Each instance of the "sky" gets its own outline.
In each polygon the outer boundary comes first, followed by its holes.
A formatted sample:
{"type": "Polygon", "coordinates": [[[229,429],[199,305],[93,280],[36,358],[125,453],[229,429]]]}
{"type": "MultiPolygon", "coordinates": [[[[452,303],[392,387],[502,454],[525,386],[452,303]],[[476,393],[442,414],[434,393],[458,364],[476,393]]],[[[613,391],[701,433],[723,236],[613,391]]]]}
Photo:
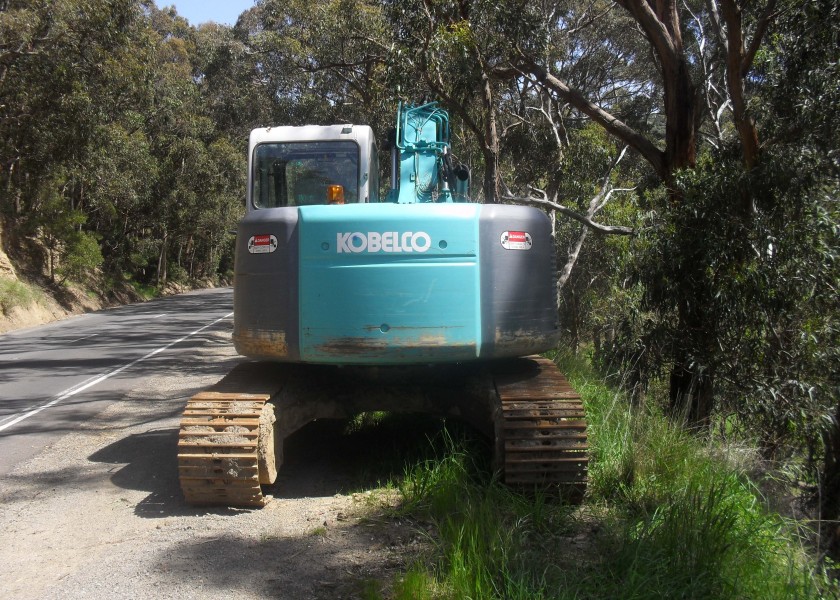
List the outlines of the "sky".
{"type": "Polygon", "coordinates": [[[195,26],[208,21],[229,25],[234,25],[240,14],[254,5],[255,0],[157,0],[157,5],[161,8],[165,6],[174,5],[178,14],[186,18],[191,25],[195,26]]]}

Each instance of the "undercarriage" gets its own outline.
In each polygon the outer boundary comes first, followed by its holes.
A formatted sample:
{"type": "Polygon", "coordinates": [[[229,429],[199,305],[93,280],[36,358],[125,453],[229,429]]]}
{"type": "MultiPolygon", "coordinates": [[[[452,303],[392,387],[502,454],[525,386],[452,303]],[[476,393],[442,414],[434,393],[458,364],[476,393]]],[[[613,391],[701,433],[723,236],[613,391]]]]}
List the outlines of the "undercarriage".
{"type": "Polygon", "coordinates": [[[350,367],[252,362],[242,363],[211,388],[192,397],[185,408],[179,433],[178,460],[181,486],[188,504],[245,507],[262,507],[271,499],[264,488],[274,483],[283,460],[283,440],[315,419],[350,418],[357,414],[374,411],[430,414],[463,419],[494,442],[494,464],[507,485],[524,488],[554,489],[573,499],[582,497],[587,481],[587,431],[583,402],[551,360],[536,356],[483,363],[410,367],[350,367]]]}

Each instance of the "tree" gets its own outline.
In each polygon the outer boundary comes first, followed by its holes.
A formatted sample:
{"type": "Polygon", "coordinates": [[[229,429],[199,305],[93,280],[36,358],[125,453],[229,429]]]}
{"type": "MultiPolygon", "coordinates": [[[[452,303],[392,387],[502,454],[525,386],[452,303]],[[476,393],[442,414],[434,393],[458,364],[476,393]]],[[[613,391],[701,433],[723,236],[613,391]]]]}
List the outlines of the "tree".
{"type": "MultiPolygon", "coordinates": [[[[97,221],[88,216],[106,209],[89,175],[99,149],[96,145],[98,132],[128,107],[137,105],[141,81],[131,69],[140,66],[142,59],[142,44],[137,36],[141,18],[140,5],[133,0],[76,2],[64,0],[59,2],[5,3],[0,14],[0,99],[0,155],[4,164],[0,178],[0,208],[6,221],[7,241],[15,250],[41,235],[51,257],[58,249],[87,248],[82,254],[97,262],[91,243],[95,236],[85,228],[97,229],[97,221]]],[[[56,264],[48,264],[47,269],[54,278],[56,264]]]]}
{"type": "MultiPolygon", "coordinates": [[[[32,246],[24,255],[39,256],[38,245],[47,247],[43,262],[33,261],[34,271],[44,269],[54,278],[63,261],[66,277],[77,277],[86,268],[101,263],[109,278],[120,280],[124,274],[147,283],[150,266],[161,284],[171,269],[186,274],[182,262],[187,247],[208,259],[192,265],[196,277],[211,276],[222,246],[230,246],[231,240],[221,233],[195,230],[205,213],[222,233],[232,225],[243,191],[244,151],[232,162],[229,151],[215,152],[212,146],[224,147],[230,134],[240,141],[251,124],[240,119],[220,119],[226,113],[217,99],[225,63],[219,56],[243,50],[226,28],[197,31],[171,9],[162,11],[139,0],[62,0],[58,2],[5,3],[0,11],[0,127],[3,168],[0,174],[0,206],[9,234],[3,238],[13,249],[32,246]],[[210,117],[217,117],[229,131],[221,129],[210,117]],[[95,252],[98,243],[108,251],[95,252]],[[209,75],[217,91],[207,84],[209,75]]],[[[247,103],[233,97],[234,110],[247,103]]]]}
{"type": "MultiPolygon", "coordinates": [[[[557,97],[568,103],[639,153],[669,190],[663,212],[683,206],[687,199],[676,184],[675,176],[682,169],[692,169],[697,165],[698,145],[698,125],[703,119],[700,89],[693,65],[704,64],[685,43],[686,36],[695,41],[700,29],[685,26],[677,1],[618,0],[619,4],[633,20],[653,56],[659,71],[658,82],[662,90],[661,114],[664,119],[664,133],[658,140],[632,126],[552,72],[553,64],[541,64],[538,57],[520,48],[519,68],[557,97]]],[[[672,413],[683,413],[691,424],[707,423],[713,406],[715,323],[709,312],[709,291],[701,241],[692,238],[693,245],[680,247],[681,255],[664,258],[678,261],[678,270],[669,274],[675,284],[668,286],[669,298],[653,298],[657,302],[674,302],[678,321],[677,328],[671,340],[673,351],[670,391],[672,413]]],[[[739,135],[746,168],[751,169],[758,161],[757,128],[748,111],[744,95],[744,83],[773,16],[774,0],[769,0],[758,16],[750,15],[746,23],[742,9],[732,0],[721,0],[722,12],[713,0],[704,16],[712,21],[719,35],[715,39],[722,49],[719,55],[725,57],[720,71],[724,72],[734,121],[739,135]],[[745,51],[745,31],[749,28],[753,35],[745,51]],[[719,12],[723,14],[722,23],[713,20],[719,12]]],[[[751,200],[746,195],[729,214],[733,220],[743,219],[745,226],[749,227],[751,200]]]]}

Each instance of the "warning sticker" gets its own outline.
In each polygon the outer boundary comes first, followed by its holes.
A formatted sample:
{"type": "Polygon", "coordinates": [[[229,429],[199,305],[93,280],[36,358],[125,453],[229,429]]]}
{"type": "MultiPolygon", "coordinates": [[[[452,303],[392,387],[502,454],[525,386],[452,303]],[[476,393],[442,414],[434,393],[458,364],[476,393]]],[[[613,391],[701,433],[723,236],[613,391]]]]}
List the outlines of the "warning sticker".
{"type": "Polygon", "coordinates": [[[528,232],[514,231],[504,231],[501,236],[501,244],[505,249],[512,250],[530,250],[533,244],[531,236],[528,232]]]}
{"type": "Polygon", "coordinates": [[[274,235],[266,234],[251,236],[248,241],[248,251],[253,254],[260,253],[267,253],[274,252],[278,245],[277,239],[274,235]]]}

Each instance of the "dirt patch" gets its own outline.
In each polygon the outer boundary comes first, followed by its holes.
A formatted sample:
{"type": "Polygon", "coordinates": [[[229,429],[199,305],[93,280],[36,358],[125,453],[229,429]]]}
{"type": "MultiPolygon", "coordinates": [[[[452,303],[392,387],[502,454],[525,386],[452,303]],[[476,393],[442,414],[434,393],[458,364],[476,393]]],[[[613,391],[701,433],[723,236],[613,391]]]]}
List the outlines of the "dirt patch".
{"type": "Polygon", "coordinates": [[[24,307],[20,306],[16,306],[11,309],[7,315],[0,312],[0,333],[4,333],[13,330],[45,324],[50,322],[64,318],[70,314],[56,303],[50,301],[46,306],[39,303],[33,303],[24,307]]]}
{"type": "Polygon", "coordinates": [[[12,278],[16,278],[17,274],[13,264],[3,249],[2,244],[2,230],[0,230],[0,276],[12,278]]]}
{"type": "Polygon", "coordinates": [[[0,334],[13,330],[41,325],[65,318],[72,315],[99,310],[107,305],[127,303],[128,298],[121,298],[112,302],[107,302],[102,298],[78,286],[60,286],[55,289],[43,287],[35,283],[27,282],[19,278],[0,275],[3,289],[11,289],[15,286],[23,290],[30,290],[13,299],[2,299],[0,314],[0,334]]]}
{"type": "MultiPolygon", "coordinates": [[[[368,489],[348,490],[346,455],[334,461],[329,447],[335,434],[330,423],[316,424],[295,434],[273,491],[275,498],[265,509],[255,510],[186,507],[177,482],[176,449],[179,415],[188,397],[215,382],[239,360],[228,343],[210,344],[195,360],[219,365],[218,376],[170,374],[146,378],[142,387],[119,399],[97,416],[0,480],[0,565],[0,598],[225,598],[359,598],[367,581],[388,581],[424,552],[429,542],[415,524],[383,517],[382,503],[390,501],[386,493],[368,489]]],[[[230,337],[219,333],[219,343],[230,337]]]]}

